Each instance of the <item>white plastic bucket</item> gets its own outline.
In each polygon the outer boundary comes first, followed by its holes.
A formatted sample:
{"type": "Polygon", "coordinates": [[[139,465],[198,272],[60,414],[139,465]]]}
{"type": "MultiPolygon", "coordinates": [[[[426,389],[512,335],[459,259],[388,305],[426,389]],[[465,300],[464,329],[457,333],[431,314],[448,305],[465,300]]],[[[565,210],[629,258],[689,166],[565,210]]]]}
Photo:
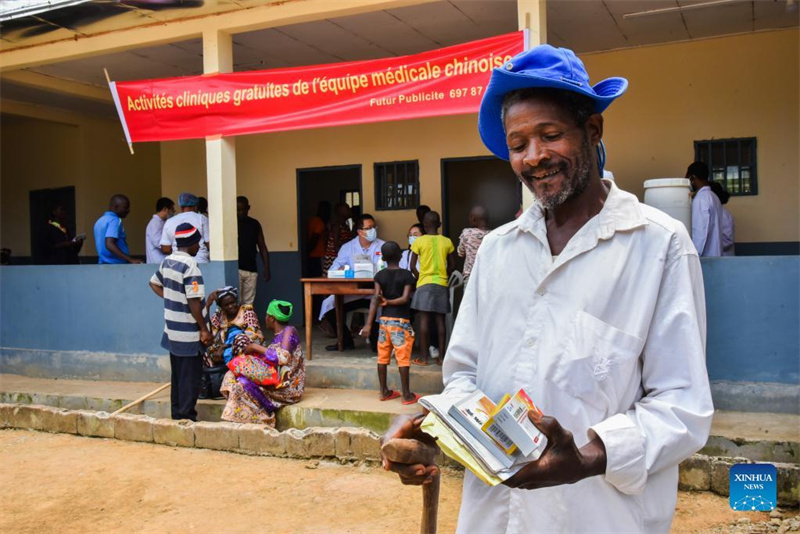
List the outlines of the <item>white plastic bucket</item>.
{"type": "Polygon", "coordinates": [[[658,178],[646,180],[644,184],[644,203],[660,210],[683,223],[691,236],[691,199],[690,195],[691,189],[689,180],[685,178],[658,178]]]}

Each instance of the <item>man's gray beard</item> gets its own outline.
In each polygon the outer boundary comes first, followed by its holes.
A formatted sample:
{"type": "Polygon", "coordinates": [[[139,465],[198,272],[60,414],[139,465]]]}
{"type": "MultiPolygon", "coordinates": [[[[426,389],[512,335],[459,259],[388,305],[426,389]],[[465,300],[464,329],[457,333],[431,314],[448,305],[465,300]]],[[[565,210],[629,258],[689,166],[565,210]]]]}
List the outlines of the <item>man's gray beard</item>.
{"type": "Polygon", "coordinates": [[[545,210],[552,210],[561,205],[570,199],[578,196],[584,192],[588,187],[591,168],[591,145],[589,144],[588,137],[584,137],[581,149],[581,155],[577,162],[573,175],[569,176],[564,188],[552,196],[545,198],[541,198],[534,193],[534,199],[536,204],[541,208],[545,210]]]}

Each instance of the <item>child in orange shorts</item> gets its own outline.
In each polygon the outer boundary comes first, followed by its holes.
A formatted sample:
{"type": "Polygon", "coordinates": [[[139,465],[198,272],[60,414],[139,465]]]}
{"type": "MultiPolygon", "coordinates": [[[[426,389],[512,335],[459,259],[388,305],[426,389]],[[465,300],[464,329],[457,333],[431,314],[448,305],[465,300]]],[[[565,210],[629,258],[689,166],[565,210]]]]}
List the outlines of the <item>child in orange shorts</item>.
{"type": "Polygon", "coordinates": [[[402,391],[402,404],[412,404],[417,402],[420,396],[410,391],[410,378],[409,373],[412,349],[414,344],[415,336],[411,323],[411,295],[415,286],[415,279],[408,269],[399,268],[402,252],[400,247],[396,242],[390,241],[383,244],[381,251],[382,257],[387,267],[376,274],[374,278],[375,286],[375,296],[372,301],[366,327],[362,331],[363,337],[368,338],[379,306],[382,308],[379,320],[378,353],[378,363],[377,367],[380,386],[380,400],[384,401],[400,397],[400,393],[387,389],[387,369],[393,350],[400,374],[402,391]]]}

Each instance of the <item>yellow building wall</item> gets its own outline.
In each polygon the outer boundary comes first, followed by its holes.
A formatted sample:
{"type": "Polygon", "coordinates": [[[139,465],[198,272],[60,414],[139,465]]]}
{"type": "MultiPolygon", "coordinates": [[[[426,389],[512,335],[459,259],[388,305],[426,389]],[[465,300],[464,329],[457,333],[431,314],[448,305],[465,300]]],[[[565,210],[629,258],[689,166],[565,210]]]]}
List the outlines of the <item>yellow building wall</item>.
{"type": "Polygon", "coordinates": [[[3,113],[0,123],[0,192],[2,199],[0,214],[0,245],[12,249],[13,256],[31,255],[30,239],[29,190],[75,186],[75,200],[76,232],[88,234],[80,255],[97,256],[93,238],[93,227],[96,220],[107,208],[110,196],[117,193],[126,194],[131,200],[131,214],[123,221],[132,254],[144,254],[144,233],[160,193],[159,145],[155,143],[137,145],[135,155],[130,155],[119,122],[91,118],[37,108],[38,119],[3,113]]]}
{"type": "MultiPolygon", "coordinates": [[[[477,134],[475,114],[431,119],[423,119],[238,137],[236,141],[237,155],[237,194],[247,196],[252,207],[251,214],[263,224],[268,248],[272,251],[298,251],[296,169],[346,165],[362,165],[362,210],[375,216],[380,238],[405,243],[408,227],[416,221],[415,210],[375,211],[373,163],[415,159],[419,161],[421,202],[441,212],[441,158],[487,154],[477,134]]],[[[201,141],[162,142],[161,158],[163,192],[169,196],[185,189],[203,195],[207,189],[204,181],[195,179],[205,173],[205,155],[201,141]]]]}
{"type": "Polygon", "coordinates": [[[177,203],[181,192],[191,192],[198,196],[207,196],[206,157],[205,140],[187,140],[174,142],[161,143],[160,160],[162,179],[161,189],[162,195],[171,198],[177,203]]]}
{"type": "Polygon", "coordinates": [[[608,153],[607,167],[613,171],[619,185],[643,198],[643,180],[661,177],[683,177],[694,156],[693,140],[757,137],[758,195],[732,197],[726,206],[735,218],[736,242],[765,242],[800,241],[800,72],[800,33],[798,29],[745,35],[587,55],[583,57],[593,82],[611,76],[624,76],[631,82],[627,93],[613,104],[605,114],[605,136],[608,153]]]}
{"type": "MultiPolygon", "coordinates": [[[[733,197],[728,206],[736,220],[736,239],[740,242],[800,241],[800,187],[798,154],[799,34],[797,30],[753,34],[595,54],[582,56],[593,81],[612,76],[627,76],[631,85],[626,95],[613,104],[606,113],[605,139],[609,153],[607,167],[613,171],[619,185],[643,198],[643,180],[658,177],[682,177],[693,158],[693,141],[715,138],[758,137],[758,196],[733,197]]],[[[373,162],[419,159],[422,202],[441,212],[441,159],[489,154],[479,140],[475,114],[240,137],[237,141],[237,193],[249,196],[253,215],[262,222],[270,251],[297,251],[296,168],[362,164],[362,186],[364,210],[376,216],[380,237],[404,243],[408,226],[416,221],[414,211],[375,211],[373,162]]],[[[161,157],[163,193],[173,197],[183,190],[205,194],[205,155],[202,141],[162,143],[161,157]]]]}

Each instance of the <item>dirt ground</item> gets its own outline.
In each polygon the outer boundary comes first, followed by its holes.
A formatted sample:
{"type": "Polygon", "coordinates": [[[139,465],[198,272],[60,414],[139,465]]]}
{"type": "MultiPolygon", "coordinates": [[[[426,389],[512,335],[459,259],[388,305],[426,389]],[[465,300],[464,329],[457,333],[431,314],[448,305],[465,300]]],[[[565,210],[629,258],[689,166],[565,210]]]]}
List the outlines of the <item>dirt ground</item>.
{"type": "MultiPolygon", "coordinates": [[[[123,533],[138,532],[167,533],[190,532],[196,533],[268,531],[272,533],[323,532],[418,532],[422,493],[416,488],[404,488],[392,475],[375,467],[248,456],[204,450],[189,449],[5,429],[0,432],[0,533],[123,533]]],[[[705,532],[729,525],[746,516],[754,522],[768,520],[768,514],[735,512],[729,509],[727,499],[706,493],[680,493],[673,532],[705,532]]],[[[439,533],[454,532],[460,500],[461,474],[453,471],[444,475],[439,508],[439,533]]]]}

